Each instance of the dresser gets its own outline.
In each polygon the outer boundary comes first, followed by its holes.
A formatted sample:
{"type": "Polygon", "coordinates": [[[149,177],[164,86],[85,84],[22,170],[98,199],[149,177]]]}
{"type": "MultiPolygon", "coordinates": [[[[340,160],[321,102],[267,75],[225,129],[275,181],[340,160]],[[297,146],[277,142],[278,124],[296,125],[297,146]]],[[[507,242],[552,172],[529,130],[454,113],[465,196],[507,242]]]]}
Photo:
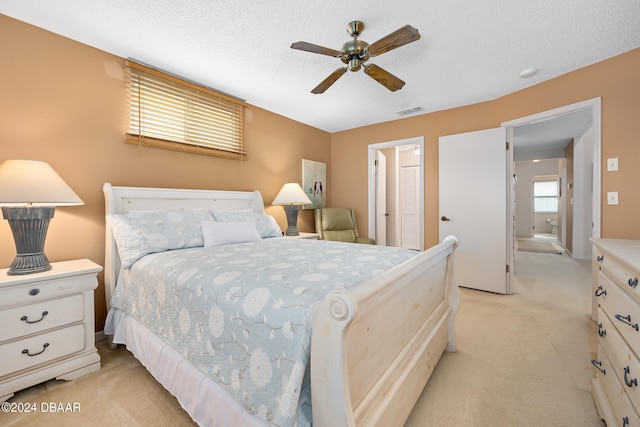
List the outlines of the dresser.
{"type": "Polygon", "coordinates": [[[592,239],[593,248],[594,295],[598,303],[597,318],[598,347],[596,357],[592,361],[595,370],[595,377],[592,382],[592,391],[598,413],[608,426],[640,426],[640,287],[638,281],[640,274],[640,240],[592,239]]]}
{"type": "Polygon", "coordinates": [[[87,259],[52,263],[52,269],[45,272],[25,275],[9,276],[6,269],[0,270],[0,403],[6,401],[17,391],[51,379],[70,380],[100,369],[100,357],[95,346],[94,307],[94,289],[98,286],[97,275],[103,268],[87,259]]]}

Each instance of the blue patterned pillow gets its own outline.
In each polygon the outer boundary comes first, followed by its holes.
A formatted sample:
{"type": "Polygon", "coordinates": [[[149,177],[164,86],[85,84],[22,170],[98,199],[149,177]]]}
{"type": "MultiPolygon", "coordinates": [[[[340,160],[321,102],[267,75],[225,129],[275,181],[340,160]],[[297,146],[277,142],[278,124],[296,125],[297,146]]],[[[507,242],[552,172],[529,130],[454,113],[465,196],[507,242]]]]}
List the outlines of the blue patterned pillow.
{"type": "Polygon", "coordinates": [[[202,221],[211,220],[211,216],[206,209],[192,209],[190,210],[146,211],[132,212],[125,214],[109,214],[106,218],[110,226],[117,245],[122,267],[129,268],[132,264],[143,256],[152,253],[194,247],[203,246],[202,221]]]}
{"type": "Polygon", "coordinates": [[[217,211],[210,211],[217,222],[253,222],[255,225],[261,238],[282,237],[282,232],[273,216],[252,212],[217,211]]]}

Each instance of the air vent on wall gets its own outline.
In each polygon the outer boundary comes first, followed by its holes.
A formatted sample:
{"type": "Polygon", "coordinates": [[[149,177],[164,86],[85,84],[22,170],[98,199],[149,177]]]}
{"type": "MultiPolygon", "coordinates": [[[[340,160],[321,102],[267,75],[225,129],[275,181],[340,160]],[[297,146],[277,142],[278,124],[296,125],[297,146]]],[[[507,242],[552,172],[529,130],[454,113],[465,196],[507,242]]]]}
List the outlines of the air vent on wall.
{"type": "Polygon", "coordinates": [[[397,111],[396,114],[400,116],[405,116],[417,113],[418,112],[420,112],[424,110],[423,107],[419,106],[415,106],[417,107],[413,107],[403,110],[397,111]]]}

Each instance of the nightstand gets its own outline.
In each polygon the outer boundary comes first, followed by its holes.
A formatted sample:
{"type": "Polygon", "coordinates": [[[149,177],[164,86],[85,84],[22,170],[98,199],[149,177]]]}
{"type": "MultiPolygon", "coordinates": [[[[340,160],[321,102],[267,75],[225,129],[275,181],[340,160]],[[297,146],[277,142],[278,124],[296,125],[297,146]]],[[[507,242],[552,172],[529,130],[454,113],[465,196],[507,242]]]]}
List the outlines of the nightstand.
{"type": "Polygon", "coordinates": [[[100,369],[100,357],[95,346],[94,305],[94,289],[98,286],[97,275],[103,268],[87,259],[51,263],[53,269],[41,273],[13,276],[7,275],[8,269],[0,269],[0,403],[12,397],[15,392],[54,378],[61,380],[71,380],[100,369]]]}
{"type": "Polygon", "coordinates": [[[287,236],[285,235],[284,237],[288,238],[307,239],[316,240],[319,238],[319,234],[315,233],[301,232],[296,236],[287,236]]]}

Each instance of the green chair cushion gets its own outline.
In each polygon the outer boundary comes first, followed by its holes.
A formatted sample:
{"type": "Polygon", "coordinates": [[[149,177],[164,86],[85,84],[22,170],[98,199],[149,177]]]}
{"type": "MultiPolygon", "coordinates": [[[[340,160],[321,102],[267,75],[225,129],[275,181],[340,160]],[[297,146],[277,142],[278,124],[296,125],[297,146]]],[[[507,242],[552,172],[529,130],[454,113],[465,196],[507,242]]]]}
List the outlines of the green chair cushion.
{"type": "Polygon", "coordinates": [[[354,222],[349,209],[335,208],[324,208],[322,216],[322,227],[325,232],[330,231],[346,230],[351,231],[355,228],[354,222]]]}
{"type": "Polygon", "coordinates": [[[353,230],[339,230],[331,231],[324,230],[324,236],[326,240],[354,243],[356,242],[356,238],[355,234],[353,230]]]}

